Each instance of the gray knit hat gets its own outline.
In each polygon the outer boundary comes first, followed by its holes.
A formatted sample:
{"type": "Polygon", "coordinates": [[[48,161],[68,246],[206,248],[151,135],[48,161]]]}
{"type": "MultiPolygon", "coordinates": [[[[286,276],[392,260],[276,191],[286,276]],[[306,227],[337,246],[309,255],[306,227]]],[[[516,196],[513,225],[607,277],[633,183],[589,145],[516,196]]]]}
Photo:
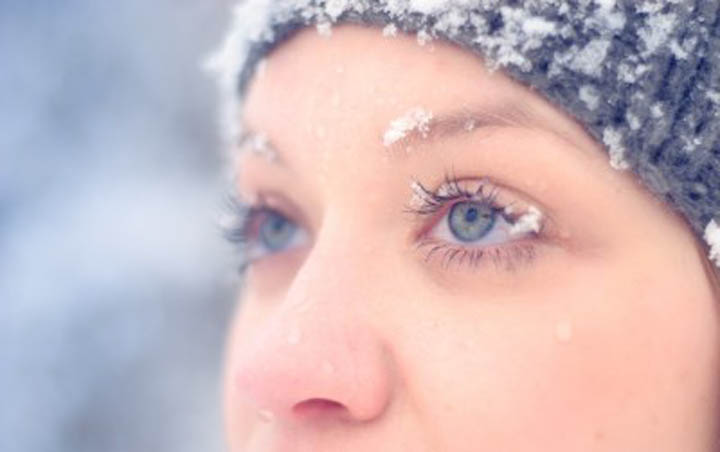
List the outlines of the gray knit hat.
{"type": "Polygon", "coordinates": [[[582,123],[590,134],[606,145],[612,167],[635,172],[651,192],[675,207],[710,247],[710,257],[720,267],[720,228],[714,219],[720,217],[720,4],[716,0],[303,0],[245,0],[236,7],[233,27],[222,49],[210,63],[219,72],[226,102],[228,126],[233,127],[245,87],[265,55],[304,26],[316,26],[319,33],[331,34],[333,24],[349,22],[381,27],[388,36],[400,31],[415,34],[421,44],[433,39],[447,40],[482,56],[491,69],[501,68],[510,76],[534,89],[582,123]]]}

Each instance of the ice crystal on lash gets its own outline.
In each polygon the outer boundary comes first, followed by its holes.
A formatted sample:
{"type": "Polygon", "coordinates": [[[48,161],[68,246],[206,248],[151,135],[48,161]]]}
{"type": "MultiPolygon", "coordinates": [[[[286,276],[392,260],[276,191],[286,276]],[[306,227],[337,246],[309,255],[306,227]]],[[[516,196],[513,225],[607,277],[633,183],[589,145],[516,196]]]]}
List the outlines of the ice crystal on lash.
{"type": "Polygon", "coordinates": [[[510,230],[510,235],[523,235],[532,232],[539,233],[542,227],[543,214],[539,209],[534,206],[529,206],[527,212],[517,219],[517,220],[512,226],[510,230]]]}

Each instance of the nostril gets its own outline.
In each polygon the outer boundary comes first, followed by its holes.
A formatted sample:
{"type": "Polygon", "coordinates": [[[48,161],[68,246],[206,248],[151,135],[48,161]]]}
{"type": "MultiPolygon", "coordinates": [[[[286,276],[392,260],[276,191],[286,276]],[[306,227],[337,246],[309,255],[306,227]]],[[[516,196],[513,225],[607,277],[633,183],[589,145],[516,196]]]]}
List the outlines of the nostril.
{"type": "Polygon", "coordinates": [[[317,398],[309,399],[296,404],[293,408],[293,413],[300,415],[323,415],[336,414],[344,412],[347,412],[347,408],[342,404],[333,400],[317,398]]]}

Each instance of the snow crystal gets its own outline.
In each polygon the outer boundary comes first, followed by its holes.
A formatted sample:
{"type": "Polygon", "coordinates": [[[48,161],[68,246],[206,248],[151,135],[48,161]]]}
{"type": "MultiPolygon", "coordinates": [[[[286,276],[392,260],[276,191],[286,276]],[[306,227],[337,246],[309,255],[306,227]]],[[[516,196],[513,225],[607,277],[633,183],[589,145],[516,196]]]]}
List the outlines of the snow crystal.
{"type": "MultiPolygon", "coordinates": [[[[502,32],[507,45],[516,45],[524,41],[542,38],[555,33],[556,29],[555,23],[549,21],[543,17],[534,15],[523,8],[513,8],[508,6],[504,6],[499,9],[503,19],[504,26],[502,32]]],[[[538,43],[534,43],[528,46],[526,41],[523,47],[526,49],[538,48],[538,43]]]]}
{"type": "Polygon", "coordinates": [[[420,183],[413,181],[410,186],[412,194],[409,205],[411,209],[420,210],[425,204],[425,200],[426,196],[425,191],[420,183]]]}
{"type": "Polygon", "coordinates": [[[630,167],[628,163],[625,159],[625,149],[623,143],[623,138],[621,133],[611,127],[607,127],[603,133],[603,141],[608,148],[610,159],[610,164],[614,169],[621,170],[625,170],[630,167]]]}
{"type": "Polygon", "coordinates": [[[583,85],[579,90],[579,98],[587,105],[590,110],[595,110],[599,104],[600,99],[599,95],[597,91],[593,86],[589,85],[583,85]]]}
{"type": "Polygon", "coordinates": [[[681,46],[677,41],[678,40],[672,40],[669,45],[670,49],[676,58],[679,59],[683,60],[687,58],[688,54],[688,52],[683,48],[681,46]]]}
{"type": "Polygon", "coordinates": [[[424,46],[433,39],[431,35],[425,30],[421,30],[417,32],[417,41],[420,46],[424,46]]]}
{"type": "Polygon", "coordinates": [[[543,37],[556,31],[556,24],[545,19],[540,17],[530,17],[523,21],[522,26],[523,31],[528,35],[539,36],[543,37]]]}
{"type": "MultiPolygon", "coordinates": [[[[463,1],[455,0],[409,0],[407,3],[406,11],[411,11],[423,14],[437,14],[447,10],[458,4],[467,4],[471,2],[468,0],[463,1]]],[[[394,1],[389,1],[388,4],[399,3],[404,3],[406,2],[394,1]]]]}
{"type": "Polygon", "coordinates": [[[487,21],[484,16],[480,15],[471,15],[469,19],[470,24],[476,29],[478,34],[483,34],[487,33],[489,29],[489,25],[487,21]]]}
{"type": "Polygon", "coordinates": [[[600,76],[602,72],[603,64],[611,43],[610,39],[604,38],[599,38],[589,42],[585,47],[572,56],[570,67],[575,70],[580,71],[591,76],[600,76]]]}
{"type": "Polygon", "coordinates": [[[652,117],[657,119],[658,118],[662,117],[664,114],[662,106],[662,103],[658,102],[654,103],[651,108],[651,113],[652,117]]]}
{"type": "Polygon", "coordinates": [[[657,14],[662,10],[666,3],[677,3],[683,0],[667,0],[663,1],[653,0],[648,0],[646,1],[638,2],[636,6],[637,12],[642,13],[646,13],[649,17],[657,14]]]}
{"type": "Polygon", "coordinates": [[[708,90],[705,94],[708,99],[715,104],[720,104],[720,92],[715,90],[708,90]]]}
{"type": "Polygon", "coordinates": [[[616,0],[596,0],[595,3],[599,6],[594,15],[593,15],[588,18],[588,23],[602,30],[604,29],[612,31],[620,30],[624,28],[626,21],[625,15],[621,12],[616,10],[616,0]]]}
{"type": "Polygon", "coordinates": [[[673,12],[666,14],[652,14],[647,17],[647,25],[638,31],[639,36],[645,45],[645,56],[649,55],[653,53],[662,45],[667,41],[670,35],[674,30],[677,18],[673,12]]]}
{"type": "Polygon", "coordinates": [[[574,30],[571,24],[566,24],[561,27],[561,28],[559,32],[560,36],[561,36],[566,39],[571,39],[574,33],[574,30]]]}
{"type": "Polygon", "coordinates": [[[512,226],[509,231],[510,235],[518,235],[530,232],[538,233],[541,228],[541,224],[543,216],[541,211],[534,206],[530,206],[527,212],[518,219],[512,226]]]}
{"type": "Polygon", "coordinates": [[[595,2],[598,6],[600,10],[606,11],[610,11],[615,8],[616,4],[616,0],[595,0],[595,2]]]}
{"type": "Polygon", "coordinates": [[[384,146],[388,147],[400,140],[406,137],[409,132],[416,130],[422,134],[422,136],[426,136],[429,131],[430,123],[433,118],[433,114],[422,108],[416,108],[409,111],[400,117],[392,121],[383,136],[383,142],[384,146]]]}
{"type": "Polygon", "coordinates": [[[331,37],[332,35],[332,24],[329,22],[321,22],[316,25],[316,28],[319,35],[325,37],[331,37]]]}
{"type": "Polygon", "coordinates": [[[632,65],[625,63],[621,63],[618,67],[618,79],[627,83],[634,83],[644,74],[650,70],[650,65],[640,64],[632,65]]]}
{"type": "Polygon", "coordinates": [[[396,25],[392,23],[391,23],[384,27],[382,31],[382,35],[385,37],[396,37],[398,33],[398,29],[396,25]]]}
{"type": "Polygon", "coordinates": [[[632,130],[636,130],[640,129],[641,125],[639,118],[634,114],[628,111],[626,114],[626,118],[630,127],[632,130]]]}
{"type": "Polygon", "coordinates": [[[437,31],[445,34],[448,36],[453,36],[458,34],[460,30],[468,21],[467,13],[458,9],[451,9],[439,15],[438,19],[433,28],[437,31]]]}
{"type": "Polygon", "coordinates": [[[714,261],[716,266],[720,267],[720,228],[713,218],[707,225],[704,231],[704,239],[709,246],[710,246],[709,257],[710,260],[714,261]]]}
{"type": "Polygon", "coordinates": [[[351,0],[327,0],[325,3],[325,13],[329,16],[331,21],[333,22],[337,21],[338,17],[351,7],[351,0]]]}
{"type": "Polygon", "coordinates": [[[498,36],[489,36],[483,33],[479,34],[475,41],[489,51],[493,61],[488,61],[490,70],[496,69],[500,66],[516,65],[525,71],[531,71],[532,63],[526,56],[526,52],[541,47],[545,38],[552,35],[557,34],[556,25],[543,17],[534,15],[525,9],[502,6],[500,10],[504,25],[498,32],[498,36]]]}
{"type": "Polygon", "coordinates": [[[689,153],[694,151],[698,146],[702,144],[702,140],[700,138],[696,137],[692,139],[691,139],[687,137],[682,137],[682,138],[684,142],[684,148],[683,146],[684,151],[689,153]]]}

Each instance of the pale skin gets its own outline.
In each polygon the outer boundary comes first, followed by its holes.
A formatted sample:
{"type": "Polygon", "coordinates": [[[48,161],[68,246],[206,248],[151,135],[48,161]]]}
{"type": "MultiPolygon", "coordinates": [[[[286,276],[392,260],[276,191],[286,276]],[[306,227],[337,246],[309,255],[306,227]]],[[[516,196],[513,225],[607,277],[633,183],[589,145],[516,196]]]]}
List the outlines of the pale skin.
{"type": "Polygon", "coordinates": [[[718,442],[719,342],[716,286],[704,252],[686,223],[642,188],[631,173],[611,169],[606,151],[572,119],[528,89],[497,72],[491,74],[478,56],[438,41],[422,47],[410,36],[385,38],[378,29],[342,25],[329,39],[307,29],[269,55],[265,70],[250,83],[242,114],[245,129],[267,136],[278,158],[244,151],[238,162],[238,190],[245,199],[261,199],[298,227],[296,237],[283,248],[263,254],[251,263],[229,340],[226,359],[224,399],[227,437],[232,451],[515,451],[610,451],[695,452],[715,450],[718,442]],[[475,252],[487,247],[485,259],[447,260],[442,251],[431,255],[417,243],[429,237],[439,243],[453,238],[439,233],[450,205],[429,216],[407,211],[414,198],[413,180],[434,191],[451,174],[471,185],[486,180],[499,188],[498,199],[522,210],[532,205],[543,213],[542,232],[452,245],[475,252]],[[491,121],[468,130],[437,122],[427,135],[416,133],[386,147],[382,137],[391,122],[417,106],[432,112],[437,120],[459,112],[524,111],[521,122],[491,121]]]}

